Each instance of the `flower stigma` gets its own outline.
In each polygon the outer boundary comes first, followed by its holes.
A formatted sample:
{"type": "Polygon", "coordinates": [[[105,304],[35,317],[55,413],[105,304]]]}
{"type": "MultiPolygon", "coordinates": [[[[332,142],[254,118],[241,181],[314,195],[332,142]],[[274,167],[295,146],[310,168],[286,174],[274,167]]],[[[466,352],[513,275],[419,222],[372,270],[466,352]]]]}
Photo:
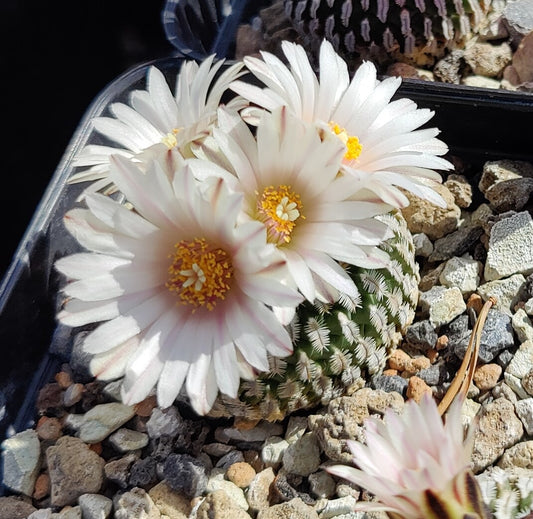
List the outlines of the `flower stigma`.
{"type": "Polygon", "coordinates": [[[176,147],[178,143],[176,136],[179,132],[182,129],[178,128],[173,128],[172,131],[167,133],[162,139],[162,143],[166,145],[169,149],[172,149],[176,147]]]}
{"type": "Polygon", "coordinates": [[[353,160],[357,159],[360,155],[362,151],[362,146],[359,140],[356,136],[350,136],[345,129],[340,127],[336,122],[330,121],[329,123],[329,127],[334,134],[343,142],[347,149],[347,150],[344,156],[345,160],[353,160]]]}
{"type": "Polygon", "coordinates": [[[301,213],[302,205],[301,200],[299,195],[293,192],[291,186],[281,185],[276,188],[273,186],[266,187],[258,201],[258,219],[266,225],[267,231],[267,241],[278,245],[282,245],[290,242],[292,233],[296,225],[298,218],[305,218],[301,213]]]}
{"type": "Polygon", "coordinates": [[[219,301],[225,299],[227,292],[231,289],[230,281],[233,276],[233,267],[228,253],[221,248],[211,247],[204,238],[196,238],[191,241],[182,240],[174,245],[174,253],[170,255],[172,262],[168,270],[169,276],[166,286],[171,292],[175,292],[179,297],[182,304],[188,304],[194,307],[193,312],[200,307],[204,307],[209,311],[213,310],[219,301]]]}

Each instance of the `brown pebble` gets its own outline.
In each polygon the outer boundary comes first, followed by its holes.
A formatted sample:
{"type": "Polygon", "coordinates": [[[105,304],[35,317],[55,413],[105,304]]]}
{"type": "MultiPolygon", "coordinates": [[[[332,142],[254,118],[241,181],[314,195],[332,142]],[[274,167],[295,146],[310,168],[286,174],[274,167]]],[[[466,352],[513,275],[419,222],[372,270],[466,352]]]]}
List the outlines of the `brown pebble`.
{"type": "Polygon", "coordinates": [[[435,347],[437,351],[440,351],[448,347],[449,340],[448,336],[444,335],[440,336],[439,336],[436,342],[436,346],[435,347]]]}
{"type": "Polygon", "coordinates": [[[410,368],[411,358],[407,353],[400,349],[395,349],[390,355],[388,362],[389,368],[396,370],[400,372],[410,368]]]}
{"type": "Polygon", "coordinates": [[[241,417],[235,417],[234,422],[234,426],[236,429],[243,430],[250,430],[254,428],[258,423],[261,420],[257,419],[248,419],[241,417]]]}
{"type": "Polygon", "coordinates": [[[478,316],[484,304],[483,300],[479,294],[473,293],[475,294],[471,294],[466,303],[467,308],[471,308],[475,311],[478,316]]]}
{"type": "Polygon", "coordinates": [[[412,371],[417,372],[423,369],[426,369],[430,367],[431,363],[430,359],[428,357],[424,356],[420,356],[413,359],[412,358],[411,367],[412,371]]]}
{"type": "Polygon", "coordinates": [[[434,364],[437,360],[439,357],[439,352],[436,350],[438,349],[431,349],[425,352],[431,364],[434,364]]]}
{"type": "Polygon", "coordinates": [[[63,388],[57,383],[50,383],[43,386],[39,392],[36,404],[37,409],[40,414],[48,414],[57,413],[58,410],[62,409],[62,396],[63,388]]]}
{"type": "Polygon", "coordinates": [[[502,367],[497,364],[493,363],[482,365],[476,368],[473,376],[473,380],[477,388],[483,391],[491,389],[495,387],[499,379],[502,372],[502,367]]]}
{"type": "Polygon", "coordinates": [[[255,450],[247,450],[243,452],[244,460],[246,463],[250,464],[257,473],[261,472],[265,467],[264,463],[259,452],[255,450]]]}
{"type": "Polygon", "coordinates": [[[409,378],[406,394],[408,398],[411,398],[418,403],[421,401],[422,396],[426,393],[432,394],[431,388],[420,378],[416,376],[413,376],[409,378]]]}
{"type": "Polygon", "coordinates": [[[232,482],[240,488],[244,488],[248,487],[255,476],[256,472],[253,467],[249,464],[245,462],[236,462],[229,466],[226,472],[226,476],[228,480],[232,482]]]}
{"type": "Polygon", "coordinates": [[[37,500],[41,500],[50,494],[50,479],[48,473],[41,473],[37,478],[35,483],[33,495],[33,499],[37,500]]]}
{"type": "Polygon", "coordinates": [[[405,78],[409,78],[420,79],[418,72],[415,67],[409,64],[401,62],[395,62],[388,66],[386,73],[386,75],[391,76],[399,76],[405,78]]]}
{"type": "Polygon", "coordinates": [[[157,398],[154,394],[146,398],[140,402],[134,405],[135,415],[143,417],[150,417],[154,408],[157,407],[157,398]]]}
{"type": "Polygon", "coordinates": [[[382,374],[386,376],[394,376],[398,375],[398,370],[390,368],[389,369],[385,369],[382,374]]]}
{"type": "Polygon", "coordinates": [[[100,442],[98,443],[90,444],[88,445],[89,449],[99,455],[101,455],[103,448],[101,443],[100,442]]]}
{"type": "Polygon", "coordinates": [[[52,417],[42,416],[38,421],[36,426],[36,430],[38,437],[42,440],[47,440],[54,441],[58,439],[62,434],[62,424],[58,418],[52,417]]]}
{"type": "Polygon", "coordinates": [[[68,388],[72,383],[73,382],[71,376],[66,372],[62,371],[57,373],[56,374],[54,378],[59,385],[64,389],[68,388]]]}

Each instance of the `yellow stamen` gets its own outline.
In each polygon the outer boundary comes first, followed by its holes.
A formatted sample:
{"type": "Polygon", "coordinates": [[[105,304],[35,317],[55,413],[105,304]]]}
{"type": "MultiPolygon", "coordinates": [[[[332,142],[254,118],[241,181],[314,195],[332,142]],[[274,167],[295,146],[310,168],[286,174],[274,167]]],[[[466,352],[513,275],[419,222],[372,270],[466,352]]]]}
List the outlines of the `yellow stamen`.
{"type": "Polygon", "coordinates": [[[281,185],[276,188],[273,186],[266,187],[258,200],[258,219],[266,225],[267,229],[267,237],[268,241],[277,245],[282,245],[290,242],[292,233],[299,218],[306,218],[301,214],[302,204],[299,195],[293,192],[291,186],[281,185]]]}
{"type": "Polygon", "coordinates": [[[345,160],[354,160],[358,158],[362,151],[362,146],[359,141],[358,137],[348,135],[345,129],[340,127],[338,124],[332,121],[328,124],[332,132],[339,137],[341,141],[345,144],[347,150],[344,156],[345,160]]]}
{"type": "Polygon", "coordinates": [[[171,132],[167,133],[162,139],[162,143],[166,145],[169,149],[172,149],[176,147],[178,143],[176,136],[179,132],[181,128],[174,128],[171,132]]]}
{"type": "Polygon", "coordinates": [[[171,254],[172,262],[168,270],[169,276],[166,286],[171,292],[176,292],[180,299],[182,304],[188,304],[194,307],[193,312],[200,307],[204,307],[209,311],[213,310],[218,302],[225,299],[227,293],[231,287],[231,279],[233,275],[233,268],[229,254],[221,248],[211,247],[204,238],[197,238],[191,241],[181,241],[175,244],[173,254],[171,254]]]}

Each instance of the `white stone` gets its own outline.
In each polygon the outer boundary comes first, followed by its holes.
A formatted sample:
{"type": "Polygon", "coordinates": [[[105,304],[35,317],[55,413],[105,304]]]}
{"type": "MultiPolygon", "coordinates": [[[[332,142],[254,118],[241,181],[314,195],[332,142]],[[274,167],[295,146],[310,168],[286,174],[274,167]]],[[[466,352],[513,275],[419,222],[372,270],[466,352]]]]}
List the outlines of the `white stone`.
{"type": "Polygon", "coordinates": [[[521,380],[529,371],[533,365],[533,341],[526,341],[520,345],[507,367],[504,374],[504,378],[506,382],[521,399],[526,399],[531,396],[522,388],[521,380]]]}
{"type": "Polygon", "coordinates": [[[145,433],[125,428],[121,428],[109,436],[109,442],[120,452],[126,452],[133,451],[144,448],[148,443],[149,439],[147,434],[145,433]]]}
{"type": "Polygon", "coordinates": [[[244,491],[232,482],[222,478],[221,479],[217,473],[214,477],[210,477],[207,484],[206,491],[209,493],[219,490],[223,490],[234,503],[244,510],[248,510],[249,506],[245,496],[244,491]]]}
{"type": "Polygon", "coordinates": [[[264,463],[266,467],[277,467],[282,462],[283,454],[289,445],[288,441],[278,436],[273,436],[266,439],[262,447],[261,454],[261,458],[264,463]]]}
{"type": "Polygon", "coordinates": [[[515,403],[515,409],[516,413],[522,422],[526,431],[529,436],[533,435],[533,397],[519,400],[515,403]]]}
{"type": "Polygon", "coordinates": [[[433,251],[434,247],[432,242],[426,234],[422,233],[417,233],[413,235],[413,241],[415,248],[415,255],[422,257],[429,257],[433,251]]]}
{"type": "Polygon", "coordinates": [[[484,274],[486,280],[491,281],[501,279],[516,274],[522,274],[527,275],[533,271],[533,230],[533,220],[529,212],[523,211],[496,222],[492,228],[490,235],[484,274]]]}
{"type": "Polygon", "coordinates": [[[79,438],[86,443],[93,444],[102,441],[132,418],[135,414],[133,407],[117,402],[97,405],[93,408],[83,415],[76,415],[72,414],[67,416],[66,423],[77,430],[79,438]]]}
{"type": "Polygon", "coordinates": [[[3,478],[3,484],[7,487],[15,492],[24,494],[30,496],[33,494],[34,487],[40,466],[40,443],[36,431],[32,429],[28,429],[12,436],[2,442],[3,478]]]}
{"type": "Polygon", "coordinates": [[[462,294],[469,295],[477,289],[480,281],[480,273],[483,265],[478,261],[472,259],[471,257],[466,256],[464,257],[451,257],[446,263],[443,270],[439,276],[439,280],[441,284],[450,288],[455,287],[459,288],[462,294]]]}
{"type": "Polygon", "coordinates": [[[529,340],[533,340],[533,325],[525,310],[520,308],[515,313],[512,317],[512,325],[518,339],[521,343],[529,340]]]}
{"type": "Polygon", "coordinates": [[[52,519],[52,516],[58,514],[53,514],[53,510],[50,508],[46,508],[44,509],[40,509],[33,512],[26,518],[29,519],[52,519]]]}
{"type": "Polygon", "coordinates": [[[524,309],[527,314],[531,316],[533,315],[533,297],[526,301],[524,305],[524,309]]]}
{"type": "Polygon", "coordinates": [[[103,495],[97,494],[83,494],[77,499],[82,513],[83,519],[107,519],[111,516],[112,506],[112,500],[103,495]]]}
{"type": "Polygon", "coordinates": [[[512,316],[514,307],[520,298],[519,293],[526,280],[522,274],[516,274],[507,278],[488,282],[483,284],[478,287],[477,293],[486,301],[492,296],[496,299],[496,302],[494,308],[508,315],[512,316]]]}
{"type": "Polygon", "coordinates": [[[466,310],[466,306],[460,289],[456,287],[450,288],[444,288],[444,290],[431,303],[429,310],[429,319],[435,328],[441,326],[450,322],[466,310]]]}
{"type": "Polygon", "coordinates": [[[340,515],[349,514],[353,511],[356,501],[354,497],[350,496],[346,496],[340,498],[329,500],[325,507],[322,510],[319,515],[319,519],[329,519],[333,517],[337,517],[340,515]]]}

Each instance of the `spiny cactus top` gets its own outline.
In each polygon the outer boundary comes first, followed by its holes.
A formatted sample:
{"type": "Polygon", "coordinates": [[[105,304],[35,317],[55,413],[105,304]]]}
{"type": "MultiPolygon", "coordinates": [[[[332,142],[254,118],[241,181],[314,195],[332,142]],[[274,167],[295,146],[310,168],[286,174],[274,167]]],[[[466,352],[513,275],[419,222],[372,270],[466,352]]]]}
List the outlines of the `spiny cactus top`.
{"type": "Polygon", "coordinates": [[[301,35],[306,46],[316,47],[325,38],[333,43],[336,50],[346,56],[377,54],[379,51],[389,54],[400,54],[422,64],[424,61],[440,55],[445,48],[452,47],[470,37],[490,8],[490,0],[312,0],[283,0],[285,11],[297,32],[301,35]]]}

